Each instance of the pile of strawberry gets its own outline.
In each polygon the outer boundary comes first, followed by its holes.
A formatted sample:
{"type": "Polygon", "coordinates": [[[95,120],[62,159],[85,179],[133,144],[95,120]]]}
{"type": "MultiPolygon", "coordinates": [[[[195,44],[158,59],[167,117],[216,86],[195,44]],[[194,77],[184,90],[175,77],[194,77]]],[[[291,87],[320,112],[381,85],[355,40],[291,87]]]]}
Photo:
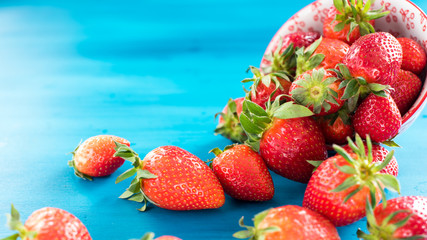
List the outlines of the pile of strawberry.
{"type": "MultiPolygon", "coordinates": [[[[234,237],[244,239],[339,239],[336,227],[351,224],[367,216],[369,235],[359,230],[357,236],[364,239],[427,239],[427,197],[407,196],[386,200],[385,188],[400,193],[400,186],[397,179],[398,169],[396,158],[380,144],[393,144],[392,140],[398,133],[402,123],[402,119],[419,95],[422,83],[419,77],[426,65],[426,51],[415,41],[408,38],[396,38],[385,32],[374,32],[375,20],[388,14],[381,10],[370,10],[371,1],[335,1],[324,22],[323,36],[316,32],[298,32],[279,37],[272,50],[263,57],[260,69],[250,66],[253,77],[242,81],[252,84],[245,97],[230,100],[219,116],[219,123],[215,131],[236,143],[221,150],[217,148],[210,150],[216,157],[206,163],[186,150],[175,146],[160,146],[141,158],[130,146],[130,142],[120,137],[105,135],[91,137],[77,147],[69,164],[77,176],[87,180],[112,174],[127,160],[133,165],[116,179],[116,183],[132,177],[130,185],[119,198],[144,203],[139,210],[145,212],[148,202],[162,208],[173,210],[190,210],[220,208],[225,203],[225,193],[236,199],[248,201],[267,201],[273,198],[275,190],[270,171],[291,180],[307,184],[302,206],[286,205],[267,210],[255,216],[254,227],[244,225],[242,217],[240,225],[247,229],[236,233],[234,237]]],[[[12,207],[8,225],[19,232],[7,239],[70,239],[91,239],[85,226],[71,214],[60,209],[46,208],[36,211],[24,225],[20,222],[18,212],[12,207]],[[71,223],[75,228],[67,228],[71,223]]],[[[141,239],[153,239],[153,234],[149,233],[141,239]]],[[[170,236],[159,239],[180,239],[170,236]]]]}

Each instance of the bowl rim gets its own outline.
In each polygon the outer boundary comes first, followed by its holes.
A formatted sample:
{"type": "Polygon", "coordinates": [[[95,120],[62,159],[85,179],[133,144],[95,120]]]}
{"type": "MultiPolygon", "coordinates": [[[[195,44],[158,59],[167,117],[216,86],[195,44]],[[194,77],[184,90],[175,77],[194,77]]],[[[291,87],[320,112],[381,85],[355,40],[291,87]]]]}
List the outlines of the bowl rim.
{"type": "MultiPolygon", "coordinates": [[[[426,104],[427,92],[427,76],[423,79],[421,79],[423,83],[422,89],[421,89],[418,97],[415,101],[411,107],[402,117],[402,125],[398,133],[400,133],[407,129],[411,123],[415,120],[423,109],[426,104]]],[[[317,0],[310,3],[299,10],[286,20],[282,25],[276,32],[271,39],[266,48],[263,56],[267,54],[271,51],[271,47],[280,33],[287,23],[301,12],[306,10],[305,9],[309,7],[316,2],[324,1],[326,0],[317,0]]],[[[421,15],[427,20],[427,14],[423,10],[410,0],[404,0],[418,10],[421,15]]],[[[427,55],[427,50],[425,46],[422,46],[427,55]]],[[[322,31],[319,32],[322,33],[322,31]]]]}

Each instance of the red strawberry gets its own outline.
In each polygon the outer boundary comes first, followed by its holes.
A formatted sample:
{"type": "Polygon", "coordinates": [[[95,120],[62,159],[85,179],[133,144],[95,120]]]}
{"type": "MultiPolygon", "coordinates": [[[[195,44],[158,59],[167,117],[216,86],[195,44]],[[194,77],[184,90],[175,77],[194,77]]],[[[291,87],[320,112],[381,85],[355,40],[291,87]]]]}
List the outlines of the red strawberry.
{"type": "Polygon", "coordinates": [[[410,71],[418,75],[422,72],[426,65],[427,57],[426,58],[426,53],[422,46],[412,39],[402,37],[404,38],[397,38],[402,47],[403,55],[402,67],[400,67],[404,70],[410,71]]]}
{"type": "Polygon", "coordinates": [[[271,48],[271,52],[265,54],[261,62],[261,68],[264,73],[278,72],[282,71],[286,71],[292,74],[295,72],[295,67],[294,48],[307,47],[320,37],[320,34],[317,32],[294,32],[296,33],[291,33],[279,38],[275,45],[271,48]]]}
{"type": "Polygon", "coordinates": [[[124,161],[122,158],[113,156],[115,152],[115,145],[114,141],[131,146],[128,140],[116,136],[108,135],[99,135],[97,136],[93,136],[86,140],[75,149],[73,153],[73,159],[67,163],[69,166],[74,168],[75,175],[86,180],[92,180],[92,177],[101,177],[110,175],[116,171],[119,167],[123,165],[124,161]]]}
{"type": "Polygon", "coordinates": [[[417,98],[420,92],[422,87],[422,83],[420,79],[413,73],[408,71],[403,70],[399,70],[397,79],[394,84],[391,85],[391,89],[390,94],[395,102],[402,116],[409,110],[417,98]]]}
{"type": "Polygon", "coordinates": [[[423,196],[404,196],[388,200],[385,208],[381,205],[372,210],[372,207],[368,203],[367,211],[368,229],[370,234],[365,233],[359,229],[357,233],[358,238],[369,240],[372,239],[427,239],[427,197],[423,196]]]}
{"type": "Polygon", "coordinates": [[[343,62],[347,67],[350,73],[354,77],[363,77],[367,83],[376,83],[384,85],[390,85],[394,82],[402,63],[402,47],[395,37],[388,33],[384,32],[378,32],[366,35],[360,38],[350,46],[350,48],[346,56],[344,57],[343,62]]]}
{"type": "Polygon", "coordinates": [[[323,27],[323,33],[324,37],[336,39],[352,44],[355,41],[361,36],[375,32],[374,27],[375,19],[377,19],[387,15],[389,12],[382,12],[383,8],[376,10],[370,10],[371,0],[367,0],[364,4],[362,0],[343,1],[339,0],[340,1],[334,1],[334,6],[330,8],[324,20],[323,27]]]}
{"type": "Polygon", "coordinates": [[[341,99],[345,89],[339,89],[340,82],[334,76],[333,72],[326,71],[322,68],[319,69],[310,70],[298,76],[292,84],[289,90],[290,92],[290,96],[298,103],[307,107],[318,116],[323,116],[337,112],[344,104],[344,100],[341,99]]]}
{"type": "Polygon", "coordinates": [[[372,94],[361,102],[356,111],[353,118],[353,125],[356,133],[363,137],[369,135],[374,142],[380,143],[391,139],[396,136],[402,123],[401,116],[396,104],[389,94],[385,97],[372,94]]]}
{"type": "Polygon", "coordinates": [[[239,225],[247,229],[235,233],[233,236],[239,239],[245,239],[249,238],[255,240],[301,240],[305,239],[328,240],[339,240],[340,238],[336,229],[331,222],[318,213],[302,207],[294,205],[288,205],[264,211],[256,215],[254,219],[254,227],[245,226],[243,222],[243,217],[239,220],[239,225]]]}
{"type": "Polygon", "coordinates": [[[243,111],[240,118],[243,127],[248,136],[248,142],[254,149],[259,150],[261,156],[266,163],[269,169],[282,176],[292,180],[305,183],[308,182],[314,167],[305,160],[322,160],[326,159],[327,155],[325,140],[317,123],[314,119],[307,117],[313,114],[310,110],[303,106],[289,102],[282,105],[279,104],[279,99],[276,99],[273,104],[268,106],[266,111],[251,101],[245,100],[243,104],[243,111]]]}
{"type": "Polygon", "coordinates": [[[243,143],[247,138],[247,137],[240,124],[239,117],[242,111],[242,103],[244,99],[243,97],[234,99],[230,99],[227,104],[224,108],[221,113],[217,113],[216,116],[219,115],[219,121],[217,126],[215,130],[215,134],[220,134],[234,142],[243,143]]]}
{"type": "Polygon", "coordinates": [[[319,122],[327,144],[339,144],[339,145],[347,143],[347,137],[353,137],[354,133],[354,130],[352,125],[351,124],[349,119],[348,118],[349,123],[345,123],[340,115],[335,118],[328,118],[328,116],[326,116],[318,119],[318,123],[319,122]]]}
{"type": "MultiPolygon", "coordinates": [[[[148,233],[147,233],[139,240],[154,240],[152,239],[157,240],[181,240],[183,239],[173,236],[169,235],[165,235],[158,237],[154,239],[154,233],[150,232],[148,233]]],[[[135,238],[134,240],[136,240],[135,238]]]]}
{"type": "Polygon", "coordinates": [[[329,158],[322,163],[313,174],[306,189],[302,205],[323,215],[327,218],[336,226],[344,226],[355,222],[365,216],[365,207],[367,199],[375,202],[383,196],[385,196],[384,187],[397,191],[399,191],[399,184],[396,178],[392,175],[379,173],[390,161],[393,155],[393,151],[389,154],[381,164],[374,163],[372,153],[370,137],[367,137],[368,155],[365,154],[364,144],[359,136],[356,135],[356,145],[349,139],[349,144],[353,151],[352,153],[348,153],[339,146],[334,145],[334,148],[339,154],[329,158]]]}
{"type": "Polygon", "coordinates": [[[217,156],[212,161],[212,168],[224,189],[225,193],[236,199],[248,201],[266,201],[272,199],[274,195],[274,187],[272,179],[265,163],[259,154],[246,145],[232,145],[225,148],[224,152],[217,148],[211,151],[217,156]]]}
{"type": "Polygon", "coordinates": [[[250,68],[253,74],[254,74],[253,78],[249,78],[242,81],[245,82],[253,82],[251,89],[248,93],[248,98],[260,106],[265,109],[266,105],[270,100],[274,100],[278,96],[284,94],[288,94],[291,83],[289,79],[286,75],[273,73],[266,75],[263,74],[256,68],[252,66],[250,68]]]}
{"type": "Polygon", "coordinates": [[[8,214],[8,224],[10,229],[18,231],[18,233],[4,239],[13,240],[20,238],[26,240],[30,239],[37,240],[50,240],[54,239],[69,240],[90,240],[92,239],[87,229],[79,219],[67,211],[60,209],[51,207],[47,207],[37,210],[30,215],[24,224],[21,223],[19,213],[12,204],[11,215],[8,214]]]}
{"type": "Polygon", "coordinates": [[[342,63],[342,61],[349,49],[349,45],[341,40],[326,38],[320,38],[306,49],[302,48],[296,51],[297,59],[297,66],[296,75],[297,77],[308,70],[324,68],[325,69],[331,69],[335,68],[338,63],[342,63]]]}
{"type": "Polygon", "coordinates": [[[219,208],[224,204],[225,198],[223,190],[217,178],[210,168],[202,161],[199,158],[185,150],[175,146],[164,146],[156,148],[147,154],[143,160],[129,147],[119,143],[115,143],[117,144],[115,156],[119,156],[131,162],[134,167],[125,172],[117,178],[116,183],[137,174],[130,186],[120,197],[139,202],[144,202],[144,206],[138,210],[143,211],[146,209],[146,201],[150,201],[159,207],[172,210],[193,210],[215,208],[219,208]]]}
{"type": "MultiPolygon", "coordinates": [[[[389,153],[389,151],[383,147],[377,144],[372,144],[372,152],[373,158],[372,163],[379,163],[384,162],[386,158],[389,153]]],[[[393,156],[388,164],[381,170],[380,169],[379,173],[394,175],[393,176],[397,177],[398,173],[398,164],[396,158],[393,156]]],[[[344,150],[349,153],[353,153],[353,151],[349,145],[347,145],[343,147],[344,150]]],[[[365,152],[367,156],[368,154],[368,147],[364,141],[365,152]]]]}

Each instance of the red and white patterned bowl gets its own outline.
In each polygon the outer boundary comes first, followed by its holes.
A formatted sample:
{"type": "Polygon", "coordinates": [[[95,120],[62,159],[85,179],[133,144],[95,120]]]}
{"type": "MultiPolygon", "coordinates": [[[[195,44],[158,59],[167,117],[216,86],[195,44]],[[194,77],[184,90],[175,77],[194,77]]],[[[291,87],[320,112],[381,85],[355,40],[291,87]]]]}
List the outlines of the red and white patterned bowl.
{"type": "MultiPolygon", "coordinates": [[[[411,38],[417,41],[427,50],[427,15],[417,6],[413,3],[407,0],[377,0],[372,6],[373,9],[378,9],[383,5],[386,11],[390,11],[390,14],[380,19],[376,20],[375,25],[376,31],[388,32],[392,34],[396,37],[406,37],[411,38]]],[[[266,49],[265,53],[271,52],[273,46],[281,36],[298,31],[316,31],[322,34],[323,21],[330,7],[333,6],[333,0],[317,0],[302,9],[285,22],[275,35],[266,49]]],[[[427,80],[425,70],[422,75],[423,87],[419,96],[416,101],[407,113],[403,117],[403,123],[399,131],[399,134],[409,127],[421,113],[426,103],[427,91],[427,80]]]]}

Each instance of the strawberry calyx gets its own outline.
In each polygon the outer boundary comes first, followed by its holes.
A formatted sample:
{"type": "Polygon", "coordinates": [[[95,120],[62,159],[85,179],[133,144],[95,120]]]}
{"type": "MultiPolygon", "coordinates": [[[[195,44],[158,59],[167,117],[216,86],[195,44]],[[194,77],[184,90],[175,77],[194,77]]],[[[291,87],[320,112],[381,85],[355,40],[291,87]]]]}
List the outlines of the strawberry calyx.
{"type": "Polygon", "coordinates": [[[329,77],[324,79],[325,73],[326,75],[325,69],[321,68],[317,70],[315,69],[309,74],[303,74],[303,78],[295,81],[296,82],[292,83],[298,86],[291,91],[292,98],[298,103],[308,107],[312,107],[314,113],[318,115],[321,111],[328,112],[331,108],[331,104],[338,105],[340,104],[335,100],[338,98],[338,93],[336,92],[329,86],[338,79],[335,77],[329,77]]]}
{"type": "Polygon", "coordinates": [[[35,239],[37,235],[37,232],[28,230],[21,221],[19,212],[17,211],[13,204],[11,206],[11,212],[10,214],[6,214],[7,218],[7,225],[11,230],[18,231],[18,233],[16,233],[8,237],[1,239],[4,240],[15,240],[19,238],[23,239],[27,239],[32,240],[30,239],[35,239]]]}
{"type": "Polygon", "coordinates": [[[283,42],[283,38],[281,37],[278,44],[277,48],[272,52],[264,55],[264,59],[272,63],[267,66],[262,68],[262,71],[267,74],[269,73],[280,72],[290,77],[295,76],[296,58],[294,44],[292,43],[282,52],[283,42]]]}
{"type": "Polygon", "coordinates": [[[327,69],[334,72],[337,76],[337,78],[342,80],[339,86],[339,89],[345,88],[343,95],[340,99],[348,100],[348,109],[351,113],[356,109],[358,102],[360,98],[362,99],[366,97],[371,93],[375,94],[375,95],[383,97],[387,97],[386,91],[390,90],[390,85],[384,85],[376,83],[369,83],[362,77],[356,77],[352,76],[348,68],[345,64],[339,63],[341,64],[337,64],[338,69],[327,69]]]}
{"type": "Polygon", "coordinates": [[[215,115],[215,119],[219,114],[222,118],[223,122],[218,124],[215,130],[214,129],[215,134],[220,134],[234,142],[238,142],[240,143],[244,142],[247,138],[247,137],[241,126],[239,119],[239,116],[237,112],[237,108],[236,103],[233,99],[229,99],[228,103],[227,104],[227,110],[224,114],[224,112],[220,112],[215,115]]]}
{"type": "Polygon", "coordinates": [[[380,240],[384,239],[391,240],[400,240],[407,239],[405,240],[426,239],[427,236],[423,235],[418,235],[402,238],[397,238],[393,236],[397,229],[406,225],[409,220],[412,216],[410,210],[404,209],[398,210],[393,212],[384,218],[382,222],[378,223],[375,217],[373,209],[374,208],[368,200],[366,206],[367,228],[369,233],[365,233],[360,229],[357,230],[357,236],[359,239],[370,240],[380,240]],[[399,218],[399,220],[394,222],[393,220],[398,214],[406,214],[405,218],[399,218]],[[395,223],[391,223],[392,221],[395,223]]]}
{"type": "Polygon", "coordinates": [[[73,157],[72,160],[68,161],[68,166],[72,167],[74,170],[74,174],[78,177],[82,178],[83,180],[87,180],[92,181],[93,179],[92,177],[86,174],[85,174],[78,170],[75,164],[74,157],[75,159],[75,154],[80,146],[81,145],[81,141],[76,148],[75,148],[73,152],[70,153],[74,156],[73,157]]]}
{"type": "MultiPolygon", "coordinates": [[[[354,143],[348,136],[348,145],[356,155],[355,159],[341,147],[335,144],[333,146],[334,150],[345,159],[348,164],[347,165],[339,166],[335,163],[336,168],[340,171],[350,175],[343,182],[330,192],[340,192],[348,189],[352,187],[357,186],[354,190],[349,193],[344,199],[344,203],[348,201],[353,196],[367,186],[370,193],[370,200],[372,205],[376,205],[376,195],[378,190],[382,199],[386,199],[386,195],[384,189],[386,188],[399,193],[400,195],[400,184],[396,177],[389,174],[383,174],[378,172],[386,167],[393,157],[394,150],[390,151],[386,156],[383,162],[373,163],[372,144],[369,134],[366,137],[366,144],[368,152],[366,155],[363,139],[357,134],[356,134],[354,143]]],[[[383,206],[385,207],[387,203],[383,201],[383,206]]]]}
{"type": "Polygon", "coordinates": [[[373,2],[372,0],[365,0],[365,4],[363,0],[334,0],[334,5],[340,14],[336,14],[334,21],[339,22],[334,26],[334,31],[338,32],[344,29],[344,27],[349,25],[350,29],[347,35],[347,40],[349,40],[351,33],[358,27],[361,36],[366,35],[370,33],[374,33],[375,29],[369,21],[377,19],[385,16],[389,14],[389,11],[384,11],[384,5],[380,9],[374,10],[370,9],[373,2]]]}
{"type": "Polygon", "coordinates": [[[296,76],[298,76],[309,70],[313,69],[320,65],[320,63],[324,60],[325,56],[324,54],[313,54],[320,44],[322,40],[322,36],[305,49],[303,46],[295,51],[296,57],[296,76]]]}
{"type": "Polygon", "coordinates": [[[253,220],[254,222],[254,226],[248,226],[244,225],[244,217],[241,217],[239,221],[239,226],[243,228],[246,228],[246,230],[239,231],[233,234],[233,237],[239,239],[260,240],[266,238],[263,236],[267,233],[269,233],[278,231],[282,230],[279,227],[275,226],[271,226],[266,228],[260,229],[258,228],[259,224],[268,214],[270,210],[271,209],[269,209],[255,215],[255,216],[253,220]]]}
{"type": "Polygon", "coordinates": [[[311,116],[314,115],[312,111],[306,107],[292,102],[286,102],[281,105],[280,100],[284,95],[279,95],[272,104],[269,100],[266,105],[266,111],[261,107],[255,103],[247,99],[244,100],[242,107],[242,112],[240,116],[240,121],[242,126],[248,137],[245,143],[258,153],[259,150],[259,143],[261,139],[263,134],[266,130],[270,128],[274,118],[287,119],[311,116]]]}
{"type": "Polygon", "coordinates": [[[146,211],[147,202],[150,202],[157,206],[157,204],[147,197],[141,188],[141,182],[145,179],[152,179],[158,177],[147,170],[142,170],[143,163],[138,154],[127,145],[115,142],[116,146],[114,156],[120,157],[132,163],[133,168],[129,169],[119,176],[117,178],[115,182],[116,184],[122,181],[135,175],[136,174],[130,185],[123,194],[119,196],[119,198],[142,203],[145,205],[137,210],[141,211],[146,211]]]}
{"type": "Polygon", "coordinates": [[[155,235],[153,232],[149,232],[145,233],[140,239],[130,239],[133,240],[153,240],[155,235]]]}

